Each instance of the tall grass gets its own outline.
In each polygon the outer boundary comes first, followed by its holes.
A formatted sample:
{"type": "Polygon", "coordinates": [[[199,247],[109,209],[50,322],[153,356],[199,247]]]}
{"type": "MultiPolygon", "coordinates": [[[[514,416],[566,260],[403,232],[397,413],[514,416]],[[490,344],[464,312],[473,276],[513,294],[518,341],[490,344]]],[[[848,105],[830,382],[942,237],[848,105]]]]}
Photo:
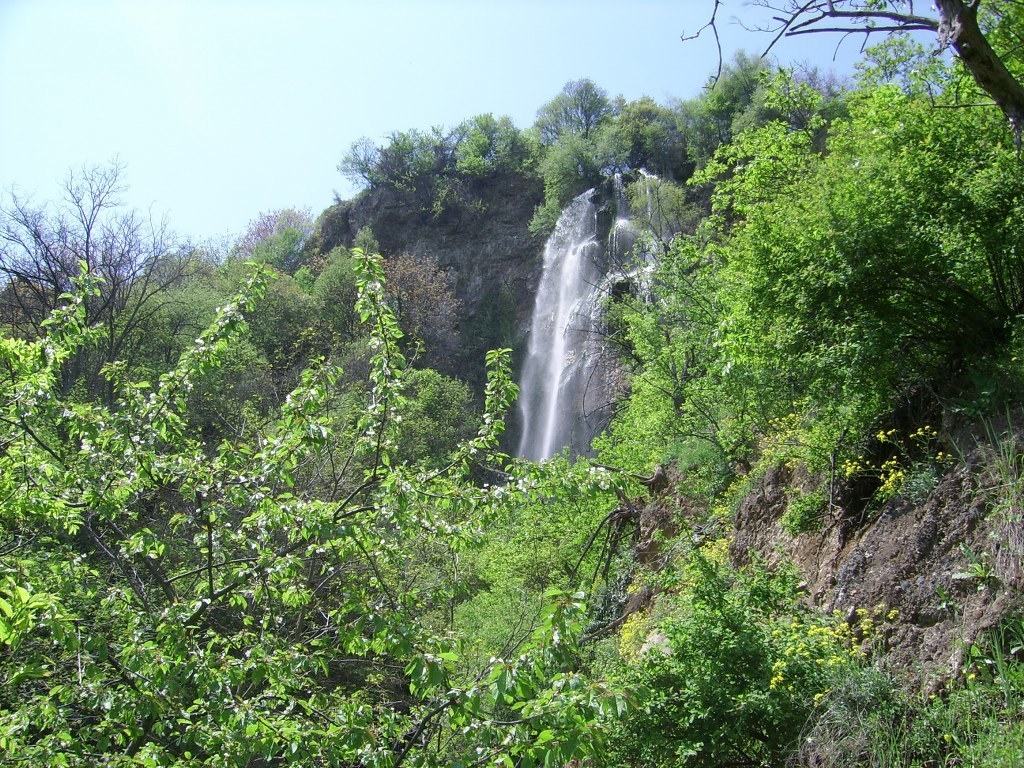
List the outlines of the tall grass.
{"type": "Polygon", "coordinates": [[[1015,768],[1024,765],[1024,618],[1006,622],[982,642],[968,649],[969,664],[961,676],[941,691],[928,694],[906,692],[878,667],[850,668],[820,703],[790,761],[791,767],[828,768],[1015,768]]]}

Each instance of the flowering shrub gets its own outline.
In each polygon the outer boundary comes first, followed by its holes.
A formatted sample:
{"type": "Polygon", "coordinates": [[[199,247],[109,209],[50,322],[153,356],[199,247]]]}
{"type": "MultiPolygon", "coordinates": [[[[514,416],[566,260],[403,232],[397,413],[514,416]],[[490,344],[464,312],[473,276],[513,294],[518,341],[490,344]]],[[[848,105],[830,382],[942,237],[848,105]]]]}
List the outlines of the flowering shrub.
{"type": "Polygon", "coordinates": [[[616,732],[611,746],[618,765],[647,766],[677,765],[685,758],[687,766],[751,765],[783,765],[810,713],[829,689],[833,680],[861,657],[853,628],[836,618],[814,614],[799,605],[796,575],[787,570],[770,571],[760,565],[738,572],[695,549],[679,569],[679,589],[673,609],[656,630],[665,640],[624,669],[627,682],[641,692],[637,705],[616,732]]]}
{"type": "Polygon", "coordinates": [[[938,450],[939,434],[932,426],[924,425],[905,438],[896,429],[880,430],[874,437],[875,444],[883,450],[885,457],[874,461],[866,457],[847,460],[842,464],[842,474],[848,479],[856,476],[871,475],[876,477],[879,484],[874,497],[883,503],[903,494],[918,497],[927,494],[937,481],[938,477],[954,463],[954,456],[943,450],[938,450]]]}

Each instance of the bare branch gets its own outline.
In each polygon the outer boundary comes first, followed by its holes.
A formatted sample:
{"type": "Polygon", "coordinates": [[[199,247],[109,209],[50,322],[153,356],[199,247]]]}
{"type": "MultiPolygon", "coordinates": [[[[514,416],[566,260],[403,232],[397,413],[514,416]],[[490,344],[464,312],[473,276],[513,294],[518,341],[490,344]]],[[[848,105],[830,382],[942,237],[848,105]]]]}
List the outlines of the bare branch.
{"type": "Polygon", "coordinates": [[[716,74],[711,78],[710,86],[713,87],[718,81],[721,75],[723,66],[723,56],[721,43],[717,26],[717,15],[721,5],[721,0],[714,0],[714,6],[709,20],[694,35],[681,35],[681,41],[685,42],[698,39],[705,30],[710,29],[714,37],[717,50],[717,58],[718,60],[716,74]]]}
{"type": "Polygon", "coordinates": [[[868,28],[829,27],[794,29],[788,32],[785,36],[792,37],[810,34],[827,33],[858,34],[865,34],[916,31],[933,31],[932,27],[905,25],[892,25],[888,26],[875,26],[868,28]]]}
{"type": "MultiPolygon", "coordinates": [[[[766,55],[784,38],[812,34],[861,34],[865,35],[928,31],[935,33],[941,48],[952,47],[979,87],[993,98],[1010,123],[1019,145],[1024,127],[1024,85],[1011,73],[979,24],[978,15],[982,0],[935,0],[932,13],[926,16],[916,12],[914,2],[865,5],[854,0],[777,0],[755,0],[754,5],[770,12],[774,26],[760,27],[761,31],[772,34],[772,38],[762,55],[766,55]]],[[[710,20],[696,35],[682,39],[693,39],[710,26],[717,33],[716,21],[721,2],[716,0],[710,20]]],[[[1018,0],[1003,0],[1008,4],[1019,5],[1018,0]]],[[[998,3],[993,2],[995,15],[999,13],[998,3]]]]}
{"type": "Polygon", "coordinates": [[[189,276],[195,263],[195,250],[171,236],[165,222],[157,222],[134,211],[121,211],[119,197],[125,188],[121,180],[123,166],[116,161],[107,167],[94,167],[67,174],[62,204],[37,206],[11,192],[0,205],[0,282],[0,319],[18,334],[34,338],[42,333],[41,324],[71,289],[83,262],[91,273],[101,278],[99,291],[85,300],[86,323],[104,329],[97,349],[81,350],[69,360],[63,375],[67,385],[79,377],[109,400],[114,393],[98,373],[106,363],[121,359],[130,364],[142,341],[146,324],[170,301],[165,290],[189,276]]]}

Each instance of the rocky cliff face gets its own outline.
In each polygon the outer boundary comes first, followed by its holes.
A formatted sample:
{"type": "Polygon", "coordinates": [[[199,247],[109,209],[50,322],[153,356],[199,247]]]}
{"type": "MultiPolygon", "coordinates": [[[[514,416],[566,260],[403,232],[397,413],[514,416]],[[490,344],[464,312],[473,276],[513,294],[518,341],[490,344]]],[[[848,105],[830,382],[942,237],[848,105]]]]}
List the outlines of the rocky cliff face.
{"type": "Polygon", "coordinates": [[[987,449],[978,448],[943,477],[928,494],[916,499],[899,498],[855,517],[837,509],[821,531],[792,538],[785,534],[779,522],[787,506],[787,489],[802,482],[783,466],[770,471],[739,508],[731,553],[740,564],[756,557],[771,560],[784,556],[796,563],[804,574],[810,600],[825,611],[837,611],[852,623],[866,615],[879,627],[889,665],[915,677],[927,689],[937,687],[948,673],[960,669],[965,648],[1019,605],[1021,540],[1019,512],[1007,507],[987,449]]]}
{"type": "Polygon", "coordinates": [[[380,188],[368,190],[353,200],[341,202],[327,209],[320,217],[311,245],[324,252],[336,246],[351,247],[358,232],[370,227],[385,258],[404,253],[433,260],[450,274],[455,295],[461,301],[459,359],[453,360],[450,369],[477,384],[482,376],[484,351],[497,347],[521,348],[540,275],[544,238],[532,235],[527,226],[544,192],[539,180],[510,174],[472,183],[439,213],[433,210],[431,200],[415,191],[380,188]]]}
{"type": "MultiPolygon", "coordinates": [[[[837,612],[855,628],[867,617],[875,629],[870,641],[889,668],[902,674],[912,686],[934,691],[951,675],[962,669],[966,650],[1003,619],[1024,610],[1024,498],[1020,486],[1023,433],[1005,424],[993,431],[981,425],[965,428],[957,437],[961,457],[946,473],[915,493],[901,495],[883,504],[865,504],[863,499],[841,498],[833,510],[824,516],[820,529],[791,537],[781,524],[795,489],[813,487],[821,481],[783,465],[773,468],[757,481],[738,507],[730,540],[730,556],[735,564],[792,562],[802,571],[808,602],[827,612],[837,612]]],[[[703,517],[703,511],[692,509],[693,503],[669,490],[653,496],[640,513],[636,560],[646,564],[656,560],[658,534],[669,540],[677,531],[677,521],[703,517]]],[[[688,534],[700,538],[700,528],[684,528],[688,534]]]]}

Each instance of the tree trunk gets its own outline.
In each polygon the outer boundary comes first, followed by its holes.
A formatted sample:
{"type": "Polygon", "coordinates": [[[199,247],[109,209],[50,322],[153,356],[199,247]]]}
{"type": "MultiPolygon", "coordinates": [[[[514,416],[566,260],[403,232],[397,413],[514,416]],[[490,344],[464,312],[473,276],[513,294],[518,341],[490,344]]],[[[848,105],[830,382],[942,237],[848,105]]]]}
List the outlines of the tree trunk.
{"type": "Polygon", "coordinates": [[[961,0],[934,0],[940,16],[938,35],[940,43],[953,47],[977,83],[996,103],[1011,123],[1019,145],[1024,124],[1024,86],[1013,76],[993,49],[978,25],[977,14],[978,1],[966,3],[961,0]]]}

